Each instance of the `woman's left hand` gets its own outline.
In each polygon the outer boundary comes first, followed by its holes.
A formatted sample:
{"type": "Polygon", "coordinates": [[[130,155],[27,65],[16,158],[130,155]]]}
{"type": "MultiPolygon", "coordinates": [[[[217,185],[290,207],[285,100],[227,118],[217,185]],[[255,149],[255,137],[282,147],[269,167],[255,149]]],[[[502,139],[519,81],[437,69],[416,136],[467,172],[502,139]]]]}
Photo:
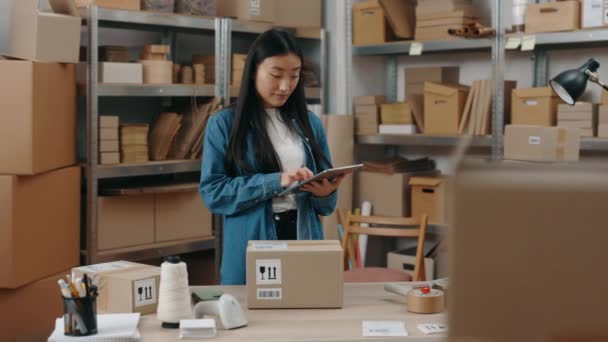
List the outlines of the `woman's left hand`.
{"type": "Polygon", "coordinates": [[[316,182],[311,182],[299,188],[303,191],[312,193],[316,197],[320,197],[318,198],[326,197],[330,195],[338,188],[344,177],[344,174],[336,178],[332,183],[327,179],[323,179],[322,181],[316,182]]]}

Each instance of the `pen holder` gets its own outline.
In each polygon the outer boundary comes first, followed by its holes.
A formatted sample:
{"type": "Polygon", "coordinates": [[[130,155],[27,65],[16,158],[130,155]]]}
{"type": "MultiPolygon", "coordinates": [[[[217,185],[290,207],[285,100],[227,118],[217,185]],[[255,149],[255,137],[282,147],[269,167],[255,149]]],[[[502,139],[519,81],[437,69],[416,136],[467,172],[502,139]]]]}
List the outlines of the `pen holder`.
{"type": "Polygon", "coordinates": [[[64,311],[64,335],[75,336],[85,336],[97,334],[96,296],[87,296],[89,297],[77,298],[67,298],[63,297],[64,311]]]}

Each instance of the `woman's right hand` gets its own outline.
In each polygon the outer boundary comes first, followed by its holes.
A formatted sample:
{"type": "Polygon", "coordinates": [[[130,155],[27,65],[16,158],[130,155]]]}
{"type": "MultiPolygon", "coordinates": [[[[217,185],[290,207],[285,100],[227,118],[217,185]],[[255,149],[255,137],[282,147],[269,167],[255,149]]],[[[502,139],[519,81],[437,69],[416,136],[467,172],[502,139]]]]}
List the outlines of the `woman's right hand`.
{"type": "Polygon", "coordinates": [[[285,172],[281,173],[280,179],[280,183],[282,187],[286,187],[297,181],[304,181],[313,177],[314,175],[311,170],[306,167],[302,167],[285,172]]]}

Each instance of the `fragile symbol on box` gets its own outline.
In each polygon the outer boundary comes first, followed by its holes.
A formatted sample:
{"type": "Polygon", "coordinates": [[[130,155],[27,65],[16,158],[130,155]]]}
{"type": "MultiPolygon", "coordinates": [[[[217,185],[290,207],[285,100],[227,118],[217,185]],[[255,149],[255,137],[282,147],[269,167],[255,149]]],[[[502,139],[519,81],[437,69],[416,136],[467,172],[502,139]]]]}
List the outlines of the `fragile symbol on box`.
{"type": "Polygon", "coordinates": [[[281,260],[279,259],[260,259],[256,261],[256,284],[282,284],[281,260]]]}
{"type": "Polygon", "coordinates": [[[157,303],[157,295],[155,277],[135,281],[133,289],[134,289],[134,303],[135,307],[138,307],[157,303]]]}

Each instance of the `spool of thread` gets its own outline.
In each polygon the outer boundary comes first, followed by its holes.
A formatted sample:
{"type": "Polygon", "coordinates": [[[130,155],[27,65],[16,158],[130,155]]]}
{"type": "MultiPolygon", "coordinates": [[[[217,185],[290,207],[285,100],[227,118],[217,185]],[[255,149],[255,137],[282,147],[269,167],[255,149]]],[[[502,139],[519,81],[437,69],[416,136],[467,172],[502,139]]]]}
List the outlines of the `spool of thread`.
{"type": "Polygon", "coordinates": [[[205,82],[205,68],[203,64],[193,64],[194,76],[194,83],[197,84],[204,84],[205,82]]]}
{"type": "Polygon", "coordinates": [[[157,317],[162,323],[162,327],[175,329],[179,328],[179,321],[182,319],[188,319],[192,318],[192,311],[187,269],[186,264],[180,261],[179,257],[169,257],[161,264],[161,271],[159,291],[159,299],[157,309],[157,317]]]}
{"type": "Polygon", "coordinates": [[[411,290],[407,294],[407,310],[410,312],[424,314],[429,314],[442,312],[444,309],[444,305],[445,299],[443,291],[435,289],[431,289],[425,294],[420,288],[416,288],[411,290]]]}
{"type": "Polygon", "coordinates": [[[173,64],[173,72],[172,76],[173,80],[173,83],[176,84],[180,83],[180,82],[181,64],[173,64]]]}
{"type": "Polygon", "coordinates": [[[192,84],[193,82],[193,71],[192,67],[188,66],[184,66],[181,71],[181,80],[183,84],[192,84]]]}

